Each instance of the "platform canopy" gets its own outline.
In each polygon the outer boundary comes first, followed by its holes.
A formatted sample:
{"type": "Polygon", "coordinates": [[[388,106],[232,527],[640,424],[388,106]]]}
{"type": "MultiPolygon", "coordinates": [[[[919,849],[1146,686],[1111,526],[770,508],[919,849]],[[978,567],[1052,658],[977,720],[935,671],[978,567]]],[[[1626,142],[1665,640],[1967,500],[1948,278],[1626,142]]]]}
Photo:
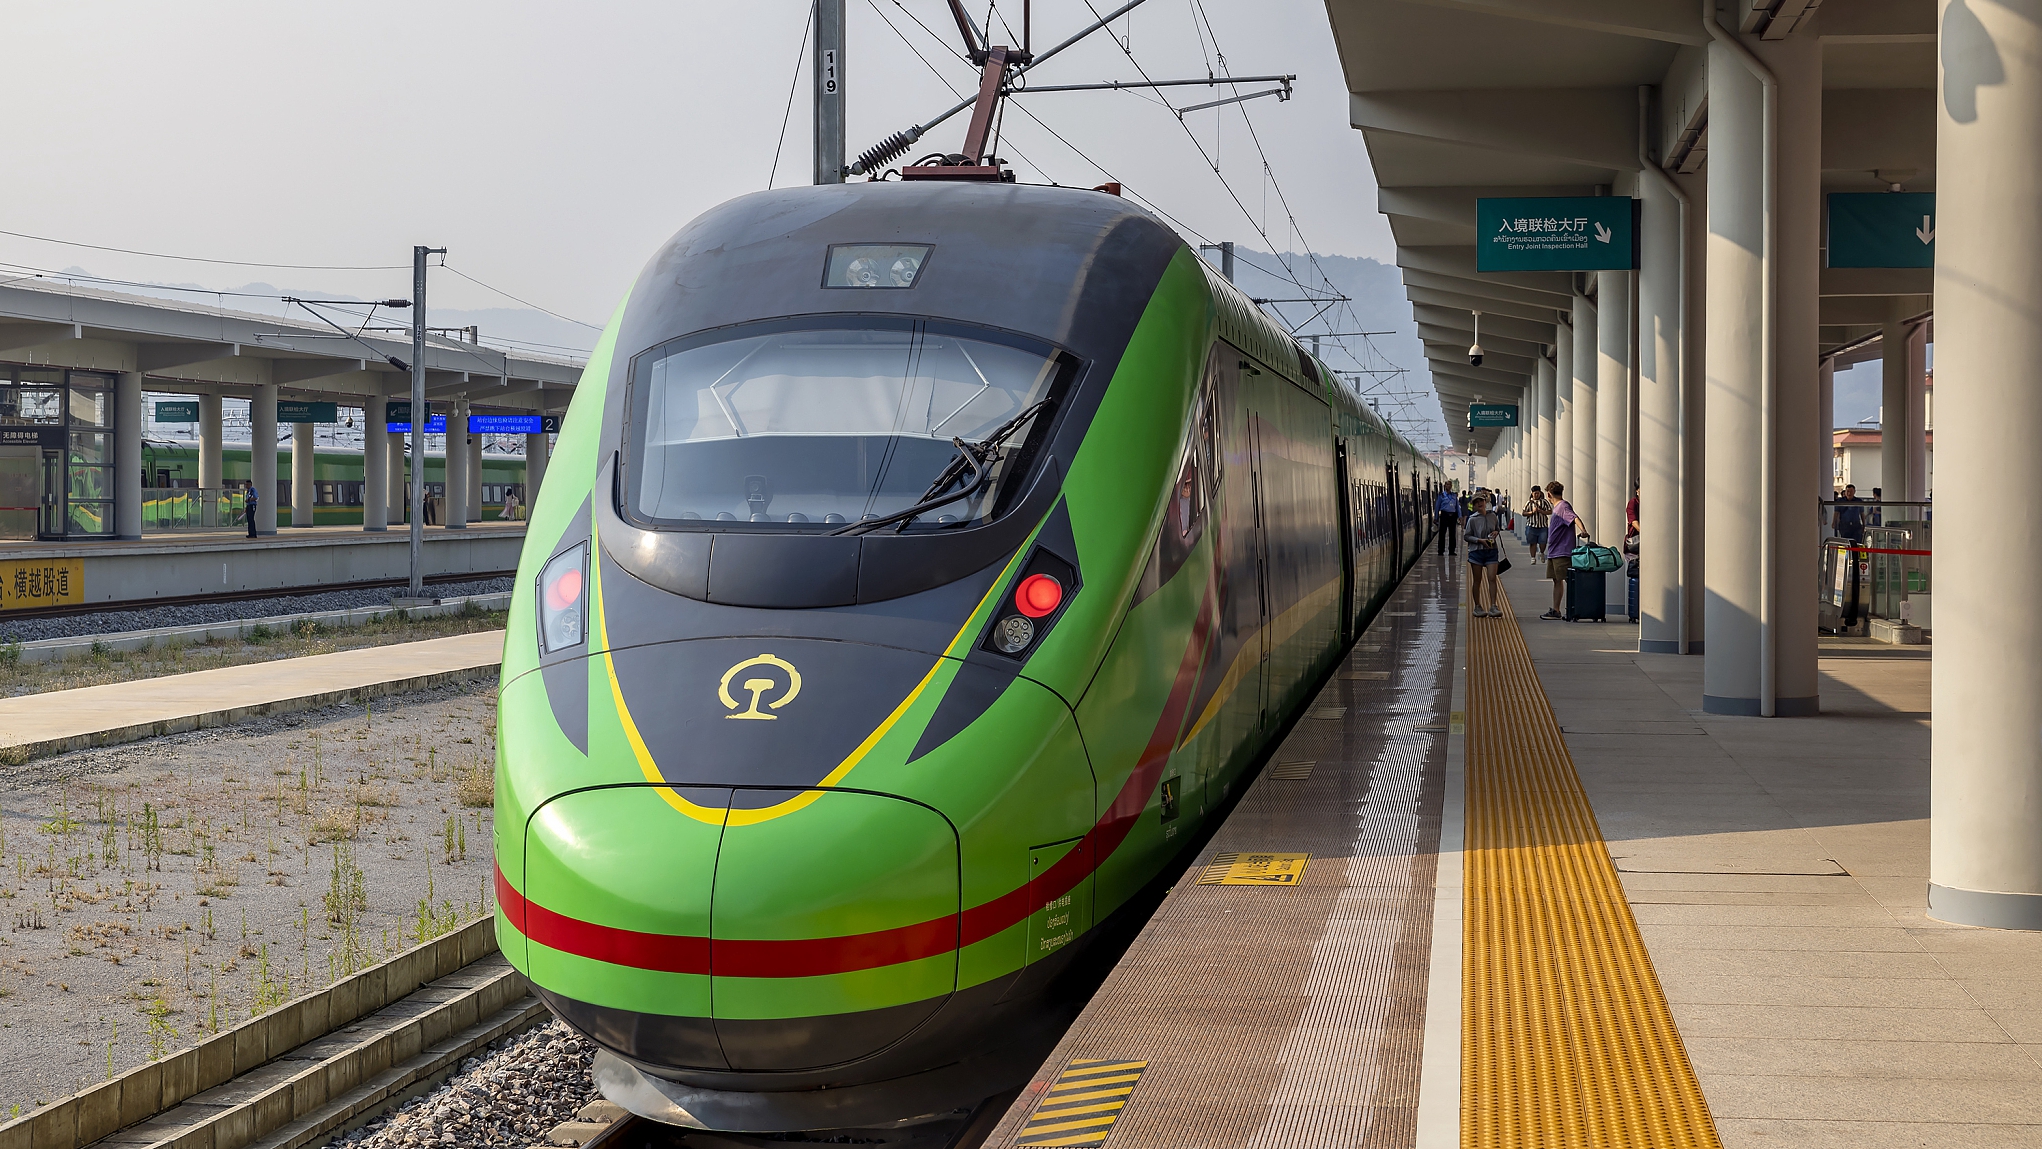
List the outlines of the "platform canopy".
{"type": "MultiPolygon", "coordinates": [[[[380,356],[411,362],[410,336],[397,333],[369,333],[354,341],[309,317],[283,318],[40,281],[0,285],[0,361],[145,375],[148,390],[253,399],[259,387],[274,383],[283,399],[337,402],[361,408],[377,397],[409,395],[411,379],[380,356]]],[[[467,400],[476,406],[512,412],[564,411],[583,368],[579,359],[517,352],[435,336],[426,345],[427,388],[430,399],[467,400]]],[[[390,312],[392,326],[408,322],[406,313],[390,312]]]]}
{"type": "MultiPolygon", "coordinates": [[[[1350,122],[1364,137],[1435,386],[1456,445],[1487,451],[1498,429],[1464,430],[1471,401],[1516,403],[1538,355],[1551,355],[1552,329],[1576,291],[1593,291],[1594,276],[1555,271],[1476,272],[1476,200],[1487,197],[1632,195],[1644,161],[1675,174],[1703,211],[1701,171],[1708,153],[1707,33],[1698,0],[1326,0],[1350,94],[1350,122]],[[1482,311],[1483,366],[1471,367],[1466,357],[1474,310],[1482,311]]],[[[1820,7],[1810,0],[1724,0],[1722,24],[1760,38],[1820,37],[1823,63],[1822,158],[1824,192],[1933,192],[1935,159],[1936,5],[1932,0],[1855,0],[1820,7]]],[[[1825,352],[1876,334],[1895,311],[1928,312],[1932,271],[1924,268],[1824,268],[1821,287],[1821,337],[1825,352]]]]}

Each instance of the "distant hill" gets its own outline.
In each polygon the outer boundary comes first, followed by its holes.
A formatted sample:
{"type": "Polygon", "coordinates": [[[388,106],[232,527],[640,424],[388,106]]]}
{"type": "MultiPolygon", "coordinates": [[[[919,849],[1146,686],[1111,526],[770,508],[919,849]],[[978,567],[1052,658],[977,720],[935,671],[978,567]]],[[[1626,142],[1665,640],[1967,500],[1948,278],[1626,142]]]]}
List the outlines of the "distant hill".
{"type": "MultiPolygon", "coordinates": [[[[1368,339],[1349,337],[1321,340],[1320,356],[1339,371],[1375,371],[1358,378],[1365,393],[1377,399],[1377,408],[1420,447],[1430,448],[1444,439],[1446,430],[1425,364],[1423,352],[1398,268],[1364,257],[1318,255],[1315,268],[1311,256],[1287,251],[1280,257],[1241,245],[1237,249],[1236,283],[1253,298],[1285,299],[1325,293],[1320,271],[1338,293],[1351,298],[1311,320],[1321,306],[1315,303],[1274,304],[1270,306],[1303,333],[1364,331],[1393,333],[1368,339]],[[1283,275],[1286,265],[1306,289],[1283,275]],[[1406,368],[1403,374],[1389,374],[1387,368],[1406,368]]],[[[1219,253],[1208,251],[1205,256],[1216,263],[1219,253]]]]}
{"type": "MultiPolygon", "coordinates": [[[[428,326],[452,328],[477,327],[482,342],[577,358],[586,357],[600,332],[535,309],[512,307],[461,309],[428,306],[428,326]]],[[[64,269],[63,275],[79,275],[81,285],[185,302],[217,305],[232,310],[305,319],[304,310],[282,303],[278,296],[357,301],[361,296],[303,285],[278,286],[261,280],[229,288],[210,288],[196,283],[112,284],[96,280],[87,269],[75,266],[64,269]]],[[[410,320],[408,311],[380,311],[374,320],[377,326],[406,326],[410,320]]],[[[335,312],[334,319],[346,323],[347,317],[335,312]]]]}

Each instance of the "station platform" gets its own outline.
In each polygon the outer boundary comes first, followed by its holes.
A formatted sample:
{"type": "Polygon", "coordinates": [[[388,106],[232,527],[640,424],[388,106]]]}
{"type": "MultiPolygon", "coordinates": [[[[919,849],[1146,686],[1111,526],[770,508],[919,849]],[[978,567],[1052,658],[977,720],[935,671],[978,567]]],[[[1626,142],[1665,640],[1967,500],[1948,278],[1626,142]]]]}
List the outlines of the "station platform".
{"type": "Polygon", "coordinates": [[[333,705],[494,676],[501,662],[504,632],[489,630],[434,639],[254,663],[202,671],[0,699],[0,760],[36,757],[333,705]]]}
{"type": "Polygon", "coordinates": [[[1929,660],[1824,651],[1821,718],[1759,719],[1701,714],[1701,659],[1636,653],[1633,625],[1539,621],[1551,591],[1529,562],[1504,578],[1512,604],[1502,619],[1466,617],[1461,561],[1426,555],[1193,863],[986,1144],[1204,1147],[1925,1146],[2042,1146],[2042,935],[1951,926],[1926,917],[1929,660]],[[1231,862],[1272,851],[1312,854],[1296,887],[1211,885],[1231,862]]]}
{"type": "MultiPolygon", "coordinates": [[[[0,620],[10,611],[85,605],[133,605],[168,599],[363,585],[409,578],[409,529],[399,526],[384,532],[364,532],[358,525],[280,529],[275,535],[252,539],[235,532],[166,533],[141,539],[0,544],[0,620]]],[[[458,531],[428,526],[423,533],[424,565],[430,578],[471,580],[515,571],[525,532],[525,522],[485,522],[458,531]]]]}

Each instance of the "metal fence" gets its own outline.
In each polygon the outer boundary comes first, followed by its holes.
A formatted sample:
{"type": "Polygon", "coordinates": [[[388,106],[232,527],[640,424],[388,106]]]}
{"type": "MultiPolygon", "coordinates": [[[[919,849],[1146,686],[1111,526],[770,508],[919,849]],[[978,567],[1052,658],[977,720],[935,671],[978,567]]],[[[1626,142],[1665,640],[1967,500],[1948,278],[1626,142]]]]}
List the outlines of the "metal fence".
{"type": "Polygon", "coordinates": [[[142,488],[142,530],[148,533],[246,528],[245,491],[239,489],[203,488],[142,488]]]}
{"type": "Polygon", "coordinates": [[[1846,635],[1868,635],[1875,620],[1912,625],[1924,631],[1933,631],[1932,600],[1933,586],[1932,505],[1926,502],[1840,501],[1821,504],[1823,549],[1819,602],[1819,626],[1825,631],[1846,635]]]}

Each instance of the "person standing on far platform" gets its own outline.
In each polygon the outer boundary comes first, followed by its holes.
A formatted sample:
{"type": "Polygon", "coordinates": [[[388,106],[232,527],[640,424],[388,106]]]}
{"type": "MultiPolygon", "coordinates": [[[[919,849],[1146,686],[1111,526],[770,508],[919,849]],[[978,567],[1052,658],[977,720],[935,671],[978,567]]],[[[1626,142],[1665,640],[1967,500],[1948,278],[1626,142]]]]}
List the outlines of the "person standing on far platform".
{"type": "Polygon", "coordinates": [[[1490,510],[1487,498],[1478,493],[1471,502],[1471,512],[1465,523],[1464,532],[1468,548],[1467,559],[1470,569],[1470,602],[1473,617],[1501,617],[1498,569],[1500,558],[1499,536],[1502,529],[1502,515],[1490,510]],[[1482,593],[1485,583],[1488,589],[1488,607],[1483,606],[1482,593]]]}
{"type": "Polygon", "coordinates": [[[257,511],[260,500],[258,484],[251,483],[247,489],[245,500],[245,515],[247,527],[247,538],[252,539],[257,538],[257,511]]]}
{"type": "Polygon", "coordinates": [[[1435,504],[1436,527],[1438,534],[1438,555],[1458,555],[1458,536],[1457,527],[1460,517],[1460,497],[1452,490],[1442,489],[1435,504]]]}
{"type": "Polygon", "coordinates": [[[1547,578],[1553,582],[1552,608],[1540,618],[1548,620],[1566,620],[1562,608],[1577,537],[1585,537],[1587,532],[1575,509],[1564,498],[1563,484],[1554,481],[1548,484],[1547,491],[1551,498],[1551,508],[1549,512],[1548,542],[1545,551],[1547,562],[1547,578]]]}

